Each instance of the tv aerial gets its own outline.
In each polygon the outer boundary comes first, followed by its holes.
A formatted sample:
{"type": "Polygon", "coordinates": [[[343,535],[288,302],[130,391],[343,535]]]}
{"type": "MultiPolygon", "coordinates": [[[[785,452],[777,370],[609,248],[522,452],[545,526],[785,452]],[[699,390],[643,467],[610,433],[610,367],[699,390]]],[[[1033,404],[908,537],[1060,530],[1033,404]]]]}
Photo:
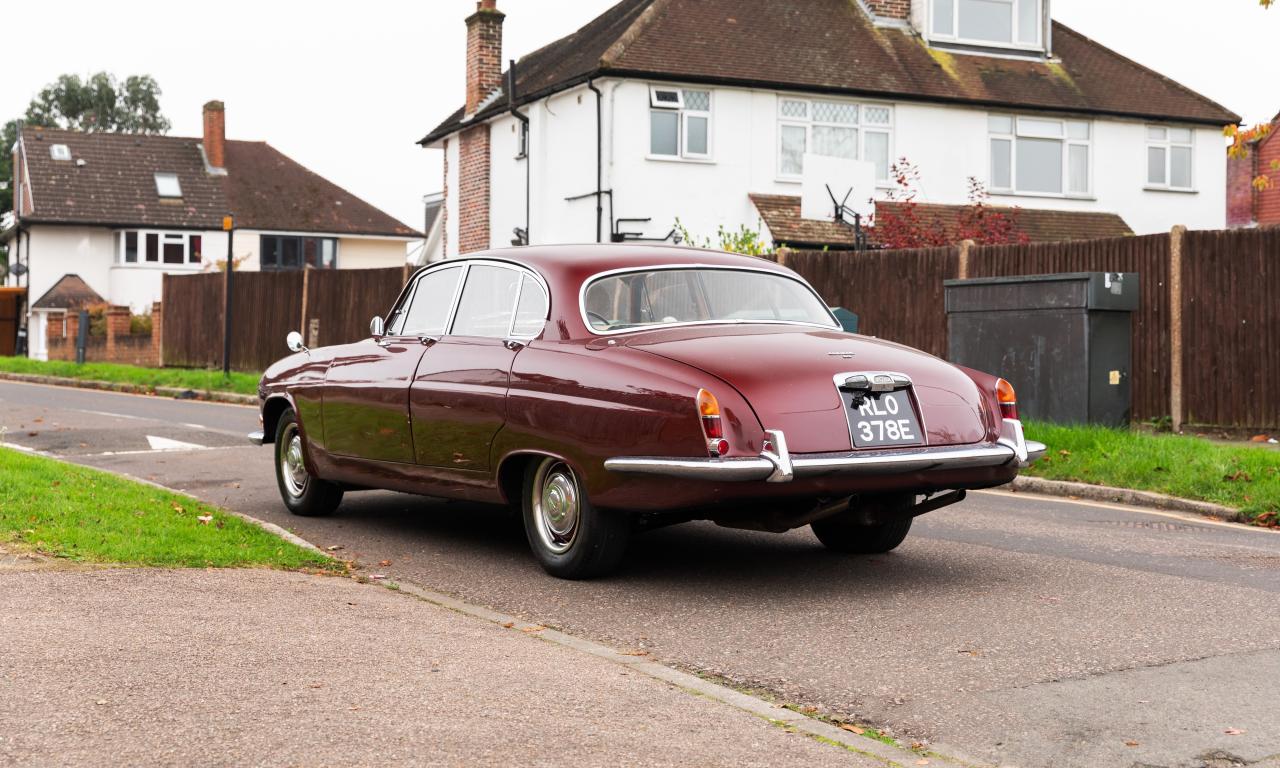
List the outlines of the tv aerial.
{"type": "Polygon", "coordinates": [[[842,199],[838,199],[830,184],[825,184],[826,190],[834,207],[833,214],[833,219],[835,223],[854,229],[855,250],[861,251],[866,250],[868,246],[866,232],[862,225],[862,213],[853,209],[848,206],[849,199],[853,194],[854,190],[851,186],[842,199]]]}

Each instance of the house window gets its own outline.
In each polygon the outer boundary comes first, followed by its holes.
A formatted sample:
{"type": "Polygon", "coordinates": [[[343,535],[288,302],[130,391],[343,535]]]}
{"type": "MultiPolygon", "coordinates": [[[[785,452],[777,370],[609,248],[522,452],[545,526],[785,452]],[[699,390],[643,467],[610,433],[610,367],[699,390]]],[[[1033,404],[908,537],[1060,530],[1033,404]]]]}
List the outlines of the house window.
{"type": "Polygon", "coordinates": [[[323,269],[336,269],[337,239],[328,238],[270,235],[262,235],[260,239],[260,268],[267,271],[301,269],[308,267],[323,269]]]}
{"type": "Polygon", "coordinates": [[[1044,0],[930,0],[930,38],[934,39],[1006,47],[1029,47],[1042,48],[1042,17],[1044,0]]]}
{"type": "Polygon", "coordinates": [[[711,137],[712,93],[706,90],[667,88],[655,86],[650,88],[651,111],[650,115],[651,131],[650,156],[660,158],[711,159],[711,137]]]}
{"type": "Polygon", "coordinates": [[[116,263],[123,265],[198,265],[202,264],[202,236],[198,234],[132,230],[118,232],[116,263]]]}
{"type": "Polygon", "coordinates": [[[158,195],[162,198],[182,198],[182,193],[180,183],[177,175],[172,173],[155,173],[154,177],[158,195]]]}
{"type": "Polygon", "coordinates": [[[892,106],[838,101],[813,100],[784,97],[779,100],[779,175],[785,178],[799,178],[804,174],[803,159],[807,152],[823,156],[872,162],[875,166],[877,184],[889,184],[893,111],[892,106]]]}
{"type": "Polygon", "coordinates": [[[1057,196],[1088,196],[1091,191],[1091,123],[1084,121],[989,115],[990,153],[989,187],[991,191],[1018,194],[1057,196]]]}
{"type": "Polygon", "coordinates": [[[529,124],[521,121],[518,125],[518,133],[517,154],[515,159],[527,159],[529,150],[529,124]]]}
{"type": "Polygon", "coordinates": [[[70,161],[72,158],[70,150],[68,146],[64,144],[54,144],[50,146],[50,153],[51,159],[59,161],[70,161]]]}
{"type": "Polygon", "coordinates": [[[1147,126],[1147,186],[1151,188],[1189,191],[1193,189],[1194,135],[1192,129],[1158,126],[1147,126]]]}

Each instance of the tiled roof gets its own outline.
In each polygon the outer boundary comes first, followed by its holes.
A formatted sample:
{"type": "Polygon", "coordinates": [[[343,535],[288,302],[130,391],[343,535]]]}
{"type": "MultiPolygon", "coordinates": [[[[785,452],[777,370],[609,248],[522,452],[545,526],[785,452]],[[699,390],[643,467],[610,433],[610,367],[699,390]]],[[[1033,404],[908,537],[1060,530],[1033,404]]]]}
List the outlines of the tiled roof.
{"type": "Polygon", "coordinates": [[[22,131],[35,208],[23,220],[34,222],[198,229],[220,229],[223,215],[234,213],[238,227],[331,234],[420,236],[416,231],[310,171],[263,142],[227,141],[227,176],[207,174],[198,139],[109,133],[88,133],[29,127],[22,131]],[[183,198],[160,199],[154,178],[156,173],[177,174],[183,198]],[[59,143],[68,146],[72,160],[53,160],[49,148],[59,143]]]}
{"type": "MultiPolygon", "coordinates": [[[[1131,228],[1117,214],[1059,210],[989,207],[993,211],[1016,216],[1017,230],[1034,242],[1047,242],[1104,238],[1133,235],[1131,228]]],[[[852,227],[825,221],[801,219],[801,201],[800,197],[752,194],[751,199],[771,233],[775,242],[800,247],[849,247],[855,244],[852,227]]],[[[919,220],[948,232],[955,232],[964,206],[917,204],[916,213],[919,220]]],[[[904,203],[877,201],[876,214],[899,213],[904,203]]],[[[874,226],[867,229],[869,243],[876,244],[874,226]]]]}
{"type": "MultiPolygon", "coordinates": [[[[522,104],[594,77],[615,75],[899,99],[1172,120],[1218,125],[1239,122],[1239,117],[1222,106],[1060,24],[1052,24],[1054,61],[947,52],[930,46],[909,30],[876,26],[854,1],[844,0],[624,0],[581,30],[521,59],[516,68],[519,100],[522,104]]],[[[421,140],[429,144],[464,127],[461,108],[421,140]]],[[[498,99],[475,117],[488,118],[506,109],[505,99],[498,99]]]]}
{"type": "Polygon", "coordinates": [[[76,310],[89,306],[106,303],[105,299],[95,291],[76,274],[66,274],[61,278],[32,305],[32,310],[51,309],[76,310]]]}

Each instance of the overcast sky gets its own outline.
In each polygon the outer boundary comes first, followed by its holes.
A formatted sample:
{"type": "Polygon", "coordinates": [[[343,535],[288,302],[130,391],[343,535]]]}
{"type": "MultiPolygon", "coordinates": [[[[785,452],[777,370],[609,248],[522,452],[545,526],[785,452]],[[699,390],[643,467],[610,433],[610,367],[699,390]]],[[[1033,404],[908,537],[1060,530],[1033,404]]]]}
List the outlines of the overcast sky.
{"type": "MultiPolygon", "coordinates": [[[[162,106],[176,135],[199,136],[202,103],[215,98],[226,102],[228,138],[267,141],[306,166],[410,224],[420,227],[422,195],[441,189],[441,153],[416,147],[415,142],[463,102],[465,18],[475,7],[475,0],[389,0],[285,2],[226,0],[211,4],[162,0],[61,0],[41,3],[5,3],[5,72],[0,83],[0,117],[19,117],[32,96],[61,73],[152,74],[163,88],[162,106]]],[[[1256,0],[1052,0],[1055,19],[1212,98],[1256,123],[1280,111],[1279,67],[1280,9],[1261,10],[1256,0]]],[[[506,14],[506,58],[517,57],[573,31],[613,4],[615,0],[498,0],[506,14]]]]}

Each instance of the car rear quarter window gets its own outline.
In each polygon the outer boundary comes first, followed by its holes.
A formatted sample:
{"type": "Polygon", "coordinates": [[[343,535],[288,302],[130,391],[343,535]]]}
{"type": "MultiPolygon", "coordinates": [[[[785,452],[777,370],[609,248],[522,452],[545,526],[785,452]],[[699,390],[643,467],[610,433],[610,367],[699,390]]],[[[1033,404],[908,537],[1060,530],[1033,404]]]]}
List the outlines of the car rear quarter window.
{"type": "Polygon", "coordinates": [[[473,265],[469,271],[451,334],[457,336],[472,336],[496,338],[505,338],[510,331],[515,310],[517,294],[523,274],[510,268],[487,265],[473,265]]]}
{"type": "Polygon", "coordinates": [[[406,309],[393,320],[392,335],[417,336],[440,335],[444,333],[460,276],[462,272],[460,266],[429,272],[418,280],[406,309]]]}
{"type": "Polygon", "coordinates": [[[547,316],[548,309],[546,297],[540,285],[532,277],[525,275],[521,286],[519,302],[517,307],[515,320],[512,330],[512,336],[523,338],[538,336],[543,330],[547,316]]]}

